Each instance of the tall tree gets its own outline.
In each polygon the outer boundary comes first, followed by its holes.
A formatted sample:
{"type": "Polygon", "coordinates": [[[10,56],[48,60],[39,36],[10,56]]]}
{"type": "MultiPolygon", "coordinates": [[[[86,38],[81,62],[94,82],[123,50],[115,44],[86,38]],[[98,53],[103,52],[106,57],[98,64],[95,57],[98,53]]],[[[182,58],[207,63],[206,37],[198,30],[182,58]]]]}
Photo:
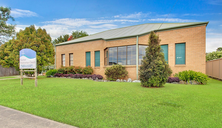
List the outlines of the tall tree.
{"type": "Polygon", "coordinates": [[[172,71],[167,63],[164,58],[164,54],[159,44],[160,43],[159,36],[158,36],[153,32],[151,32],[149,38],[148,46],[146,49],[146,53],[145,57],[143,57],[142,63],[140,67],[140,72],[139,74],[141,82],[141,85],[147,87],[159,87],[163,86],[166,82],[169,76],[171,75],[172,71]]]}
{"type": "Polygon", "coordinates": [[[79,38],[86,36],[88,36],[87,32],[83,31],[80,31],[76,30],[78,31],[73,31],[71,36],[68,35],[68,34],[57,37],[59,38],[54,39],[52,43],[54,44],[52,45],[54,45],[64,42],[79,38]]]}
{"type": "Polygon", "coordinates": [[[217,51],[222,51],[222,47],[219,47],[218,46],[217,51]]]}
{"type": "Polygon", "coordinates": [[[68,41],[69,35],[67,34],[65,35],[59,36],[58,38],[54,39],[52,43],[53,43],[53,45],[57,44],[68,41]]]}
{"type": "Polygon", "coordinates": [[[7,22],[10,18],[11,19],[14,21],[14,18],[10,15],[11,11],[10,11],[11,9],[6,7],[2,7],[1,5],[0,10],[0,47],[1,45],[1,44],[5,43],[9,38],[10,37],[14,34],[15,30],[15,26],[13,25],[7,24],[7,22]]]}
{"type": "Polygon", "coordinates": [[[25,30],[21,30],[16,34],[16,38],[11,39],[0,47],[0,65],[2,65],[4,67],[15,67],[18,71],[19,69],[19,52],[20,50],[25,48],[29,48],[35,51],[36,51],[37,57],[37,64],[38,72],[41,72],[43,66],[54,64],[54,54],[55,56],[54,48],[51,42],[51,38],[49,34],[47,34],[46,30],[40,28],[36,29],[35,26],[31,25],[33,26],[27,27],[26,26],[25,30]]]}
{"type": "Polygon", "coordinates": [[[78,31],[73,31],[72,34],[73,39],[75,39],[83,37],[88,36],[88,33],[84,31],[80,31],[76,30],[78,31]]]}
{"type": "Polygon", "coordinates": [[[222,51],[213,51],[215,52],[207,53],[206,56],[206,61],[208,61],[216,59],[222,58],[222,51]]]}

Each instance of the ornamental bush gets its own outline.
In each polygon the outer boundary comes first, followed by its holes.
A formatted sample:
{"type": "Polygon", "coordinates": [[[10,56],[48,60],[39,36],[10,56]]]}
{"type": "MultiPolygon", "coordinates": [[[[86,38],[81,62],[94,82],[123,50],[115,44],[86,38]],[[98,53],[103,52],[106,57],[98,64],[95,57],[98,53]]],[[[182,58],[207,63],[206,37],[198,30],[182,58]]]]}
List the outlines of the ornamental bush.
{"type": "Polygon", "coordinates": [[[58,69],[57,73],[64,74],[65,74],[65,70],[64,67],[62,67],[58,69]]]}
{"type": "Polygon", "coordinates": [[[82,69],[82,74],[92,74],[93,72],[93,68],[89,66],[85,67],[82,69]]]}
{"type": "Polygon", "coordinates": [[[147,87],[160,87],[164,85],[168,79],[169,76],[171,75],[172,71],[164,58],[164,54],[159,44],[160,42],[159,36],[158,36],[153,32],[151,32],[149,38],[148,46],[146,49],[146,54],[143,58],[139,71],[139,75],[141,83],[142,86],[147,87]]]}
{"type": "Polygon", "coordinates": [[[67,73],[70,74],[75,74],[75,67],[73,66],[69,66],[71,67],[68,67],[67,73]]]}
{"type": "Polygon", "coordinates": [[[46,73],[46,76],[54,76],[55,73],[56,75],[57,71],[56,69],[50,69],[52,70],[48,70],[46,73]]]}
{"type": "Polygon", "coordinates": [[[107,67],[105,71],[105,74],[108,80],[114,81],[118,79],[123,79],[127,77],[128,75],[128,73],[124,66],[118,64],[116,65],[112,65],[111,67],[107,67]]]}
{"type": "Polygon", "coordinates": [[[178,77],[180,78],[178,79],[185,81],[189,83],[189,81],[194,80],[198,82],[200,84],[207,84],[208,78],[209,77],[205,74],[200,72],[196,72],[192,70],[187,71],[186,69],[185,71],[184,71],[177,73],[173,76],[178,77]]]}
{"type": "Polygon", "coordinates": [[[75,74],[82,74],[82,72],[83,68],[79,66],[77,67],[75,67],[74,70],[75,74]]]}
{"type": "Polygon", "coordinates": [[[168,83],[179,82],[180,82],[179,78],[177,77],[169,77],[167,81],[168,83]]]}

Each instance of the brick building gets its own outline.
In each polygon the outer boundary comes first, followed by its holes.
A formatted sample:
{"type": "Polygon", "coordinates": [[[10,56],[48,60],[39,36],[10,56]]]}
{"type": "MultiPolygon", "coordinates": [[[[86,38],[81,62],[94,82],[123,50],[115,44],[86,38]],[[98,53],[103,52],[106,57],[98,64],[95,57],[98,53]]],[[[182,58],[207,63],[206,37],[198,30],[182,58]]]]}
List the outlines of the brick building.
{"type": "Polygon", "coordinates": [[[161,26],[161,23],[150,23],[138,25],[115,29],[105,31],[88,36],[73,40],[61,43],[56,45],[56,67],[57,69],[63,66],[82,66],[80,67],[91,66],[94,70],[94,74],[99,74],[104,76],[105,68],[118,63],[124,65],[127,69],[129,78],[138,79],[138,69],[141,63],[141,59],[145,54],[145,48],[147,48],[149,33],[154,30],[161,40],[160,45],[164,52],[165,57],[170,67],[173,71],[173,74],[185,70],[192,70],[201,72],[206,73],[206,61],[205,57],[206,49],[206,27],[209,22],[193,22],[191,23],[163,23],[161,26]]]}

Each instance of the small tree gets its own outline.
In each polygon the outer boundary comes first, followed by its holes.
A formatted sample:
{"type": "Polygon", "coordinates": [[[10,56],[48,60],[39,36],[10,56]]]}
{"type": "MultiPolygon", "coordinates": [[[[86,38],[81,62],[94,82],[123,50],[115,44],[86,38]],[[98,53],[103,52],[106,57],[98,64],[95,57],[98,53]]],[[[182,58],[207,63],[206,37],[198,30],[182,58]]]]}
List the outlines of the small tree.
{"type": "Polygon", "coordinates": [[[159,36],[158,36],[153,32],[151,32],[149,38],[148,46],[146,49],[146,54],[143,58],[142,63],[139,70],[139,74],[141,83],[142,86],[149,87],[159,87],[163,86],[166,82],[169,76],[171,75],[172,71],[167,63],[164,58],[164,54],[159,44],[160,43],[159,36]]]}

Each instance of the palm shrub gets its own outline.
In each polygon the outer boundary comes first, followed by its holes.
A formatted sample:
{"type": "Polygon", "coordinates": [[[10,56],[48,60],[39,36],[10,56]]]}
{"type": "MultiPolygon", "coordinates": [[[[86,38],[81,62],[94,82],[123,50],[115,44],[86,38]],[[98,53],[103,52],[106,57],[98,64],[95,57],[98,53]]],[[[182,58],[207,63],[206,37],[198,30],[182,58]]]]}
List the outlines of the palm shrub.
{"type": "Polygon", "coordinates": [[[164,54],[159,44],[160,42],[159,36],[158,36],[153,32],[151,32],[149,38],[148,46],[146,49],[146,54],[143,58],[142,63],[139,70],[139,75],[141,83],[142,86],[147,87],[160,87],[164,85],[168,79],[169,76],[171,75],[172,71],[167,63],[164,58],[164,54]]]}
{"type": "Polygon", "coordinates": [[[105,74],[108,80],[114,81],[118,79],[123,79],[127,77],[128,73],[124,66],[118,64],[116,65],[112,65],[111,67],[107,67],[105,71],[105,74]]]}

